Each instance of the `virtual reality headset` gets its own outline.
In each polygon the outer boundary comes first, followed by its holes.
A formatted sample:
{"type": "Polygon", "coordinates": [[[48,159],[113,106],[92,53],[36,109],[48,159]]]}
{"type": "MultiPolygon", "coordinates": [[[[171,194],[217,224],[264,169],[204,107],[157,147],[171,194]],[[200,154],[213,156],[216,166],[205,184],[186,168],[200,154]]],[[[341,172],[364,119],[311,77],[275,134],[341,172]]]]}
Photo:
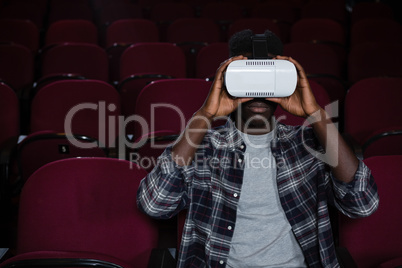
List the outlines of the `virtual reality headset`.
{"type": "Polygon", "coordinates": [[[252,59],[234,61],[229,64],[225,73],[224,82],[229,94],[235,97],[250,97],[257,98],[280,97],[286,97],[292,95],[295,90],[297,82],[297,73],[294,64],[286,60],[278,60],[270,59],[268,55],[267,42],[265,35],[254,35],[252,40],[253,46],[253,54],[252,59]]]}

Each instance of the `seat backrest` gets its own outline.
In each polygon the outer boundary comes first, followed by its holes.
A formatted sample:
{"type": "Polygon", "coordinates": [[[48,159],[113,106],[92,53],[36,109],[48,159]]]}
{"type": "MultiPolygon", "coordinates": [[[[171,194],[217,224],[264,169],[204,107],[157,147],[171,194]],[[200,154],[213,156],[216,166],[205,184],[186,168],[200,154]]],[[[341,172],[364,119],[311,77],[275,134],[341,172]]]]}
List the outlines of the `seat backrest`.
{"type": "Polygon", "coordinates": [[[385,2],[368,2],[362,1],[364,2],[358,2],[354,5],[350,15],[351,24],[353,27],[353,24],[363,19],[372,18],[387,18],[394,19],[394,13],[391,6],[385,2]]]}
{"type": "Polygon", "coordinates": [[[400,227],[402,224],[401,204],[402,200],[400,193],[402,182],[400,175],[402,172],[402,155],[394,156],[378,156],[369,158],[364,161],[371,170],[377,185],[380,199],[378,210],[368,217],[364,218],[354,219],[341,215],[339,223],[339,240],[340,246],[347,248],[355,261],[358,267],[375,267],[384,262],[400,256],[402,247],[402,232],[400,227]]]}
{"type": "Polygon", "coordinates": [[[46,32],[45,41],[45,45],[58,44],[67,42],[82,43],[88,43],[98,45],[98,32],[97,28],[93,22],[87,20],[79,19],[74,19],[70,20],[66,19],[67,20],[59,20],[51,24],[48,28],[46,32]]]}
{"type": "Polygon", "coordinates": [[[0,80],[2,80],[11,86],[15,91],[19,91],[28,88],[32,87],[34,79],[34,57],[32,53],[29,49],[24,46],[17,44],[0,44],[0,80]]]}
{"type": "Polygon", "coordinates": [[[398,126],[393,126],[386,129],[380,130],[371,135],[362,146],[363,157],[368,158],[372,156],[387,155],[402,155],[402,125],[398,126]]]}
{"type": "Polygon", "coordinates": [[[44,25],[44,17],[47,9],[46,4],[44,6],[38,3],[33,3],[33,1],[25,2],[16,2],[10,1],[9,5],[4,5],[0,10],[0,18],[15,19],[30,20],[36,25],[38,29],[42,29],[44,25]]]}
{"type": "Polygon", "coordinates": [[[169,2],[165,2],[161,1],[163,2],[158,2],[152,5],[149,16],[151,20],[159,24],[168,24],[179,18],[188,18],[195,17],[195,10],[189,3],[175,2],[167,1],[169,2]]]}
{"type": "Polygon", "coordinates": [[[402,43],[402,25],[394,19],[386,18],[366,18],[359,21],[352,25],[351,29],[350,38],[350,45],[353,46],[357,44],[368,42],[375,42],[379,41],[384,42],[391,42],[402,43]],[[376,34],[372,35],[374,31],[376,34]]]}
{"type": "Polygon", "coordinates": [[[87,43],[63,43],[54,46],[47,50],[42,57],[41,68],[41,77],[64,74],[77,74],[89,79],[95,79],[109,82],[109,73],[108,58],[104,49],[96,45],[87,43]]]}
{"type": "Polygon", "coordinates": [[[20,130],[19,121],[20,123],[19,114],[19,101],[17,96],[13,89],[8,86],[4,83],[0,82],[0,124],[1,128],[0,135],[0,146],[7,140],[12,137],[19,135],[20,130]]]}
{"type": "Polygon", "coordinates": [[[143,18],[143,12],[142,8],[137,4],[139,3],[134,3],[130,1],[96,1],[92,3],[94,8],[98,11],[97,22],[98,27],[107,27],[115,21],[122,19],[126,19],[143,18]],[[101,5],[97,7],[96,5],[101,5]]]}
{"type": "Polygon", "coordinates": [[[293,3],[289,1],[267,1],[263,2],[259,2],[253,5],[249,12],[251,18],[263,18],[267,19],[274,20],[278,26],[280,30],[281,34],[279,35],[284,43],[289,42],[291,26],[300,18],[300,7],[297,3],[293,3]]]}
{"type": "Polygon", "coordinates": [[[402,117],[400,116],[402,112],[400,101],[402,94],[401,90],[402,86],[402,78],[367,78],[360,81],[351,86],[345,98],[345,131],[357,144],[361,145],[373,134],[379,130],[395,126],[402,126],[402,117]]]}
{"type": "MultiPolygon", "coordinates": [[[[285,124],[290,125],[302,125],[306,124],[308,125],[305,118],[295,116],[285,111],[278,105],[278,106],[275,112],[275,116],[278,121],[285,124]]],[[[318,104],[324,109],[325,109],[327,105],[331,104],[331,101],[325,89],[319,84],[309,79],[310,86],[318,104]]],[[[337,117],[336,110],[339,107],[333,107],[331,106],[326,109],[328,113],[332,116],[337,117]]]]}
{"type": "Polygon", "coordinates": [[[212,2],[207,4],[201,9],[201,13],[200,16],[206,18],[210,18],[214,20],[214,21],[218,23],[225,22],[232,22],[238,19],[244,18],[245,17],[245,13],[243,8],[240,4],[233,2],[212,2]]]}
{"type": "Polygon", "coordinates": [[[300,18],[300,7],[289,2],[281,1],[268,1],[264,2],[258,2],[253,5],[250,11],[250,18],[264,18],[273,19],[280,22],[287,23],[291,25],[300,18]]]}
{"type": "Polygon", "coordinates": [[[0,19],[0,42],[11,42],[16,43],[22,45],[26,47],[33,52],[37,52],[39,45],[39,30],[37,26],[33,22],[29,20],[15,19],[0,19]]]}
{"type": "Polygon", "coordinates": [[[212,82],[208,82],[202,79],[169,79],[156,81],[150,84],[143,89],[138,97],[135,107],[135,115],[142,117],[146,123],[143,127],[134,127],[134,141],[148,133],[163,130],[168,130],[179,133],[183,130],[188,121],[193,115],[203,104],[209,92],[212,82]]]}
{"type": "Polygon", "coordinates": [[[364,78],[377,77],[402,77],[402,55],[402,43],[388,42],[369,42],[357,44],[351,48],[347,59],[348,81],[352,84],[364,78]],[[371,56],[381,51],[387,51],[387,53],[392,54],[392,57],[373,57],[371,56]]]}
{"type": "Polygon", "coordinates": [[[109,59],[109,64],[110,78],[112,82],[116,81],[118,84],[120,73],[120,58],[126,48],[133,44],[143,42],[160,42],[160,35],[157,24],[150,20],[139,18],[136,19],[132,18],[127,19],[119,19],[112,22],[105,30],[105,46],[109,59]]]}
{"type": "Polygon", "coordinates": [[[178,47],[170,43],[150,42],[152,43],[144,42],[140,43],[134,44],[125,50],[121,56],[120,63],[120,78],[123,79],[134,74],[158,74],[169,75],[178,78],[182,78],[186,77],[186,60],[183,51],[178,47]]]}
{"type": "Polygon", "coordinates": [[[326,2],[322,1],[310,1],[301,7],[300,14],[300,18],[323,18],[335,20],[343,26],[347,26],[349,15],[346,9],[345,4],[341,1],[330,1],[326,2]]]}
{"type": "Polygon", "coordinates": [[[21,178],[22,182],[24,182],[38,169],[42,166],[50,162],[68,158],[81,157],[108,157],[108,151],[104,148],[99,147],[98,141],[90,137],[82,135],[67,135],[64,133],[57,133],[50,131],[41,131],[30,134],[19,143],[17,147],[17,157],[18,173],[21,178]]]}
{"type": "Polygon", "coordinates": [[[132,44],[142,42],[159,42],[159,35],[158,28],[155,22],[145,19],[121,19],[115,21],[108,26],[106,30],[106,47],[110,47],[115,44],[132,44]]]}
{"type": "Polygon", "coordinates": [[[29,178],[22,191],[20,200],[17,251],[19,254],[28,252],[41,251],[61,251],[99,253],[119,259],[131,264],[135,267],[146,268],[151,249],[157,247],[158,237],[157,229],[154,222],[137,208],[136,201],[136,193],[141,179],[146,176],[146,172],[134,164],[128,161],[109,158],[73,158],[52,162],[42,167],[29,178]]]}
{"type": "Polygon", "coordinates": [[[167,30],[170,24],[174,22],[175,20],[183,18],[194,18],[196,15],[196,9],[190,3],[166,1],[156,1],[150,8],[149,15],[149,19],[156,23],[158,27],[161,41],[164,42],[168,39],[166,38],[167,34],[167,30]]]}
{"type": "Polygon", "coordinates": [[[114,145],[115,140],[118,134],[118,122],[117,118],[120,114],[120,103],[119,94],[113,86],[105,82],[97,80],[61,80],[49,84],[41,88],[32,100],[30,130],[31,133],[45,130],[50,130],[61,133],[87,135],[98,140],[101,145],[109,147],[114,145]]]}
{"type": "Polygon", "coordinates": [[[222,62],[229,58],[229,50],[228,43],[224,42],[218,42],[216,43],[212,43],[200,49],[197,55],[196,62],[196,78],[213,78],[217,70],[222,62]]]}
{"type": "Polygon", "coordinates": [[[191,78],[195,78],[195,68],[196,56],[201,48],[211,43],[218,42],[221,40],[221,34],[219,26],[212,18],[198,17],[191,18],[185,18],[177,19],[168,26],[166,32],[166,41],[175,44],[183,50],[186,58],[187,77],[191,78]]]}
{"type": "Polygon", "coordinates": [[[284,55],[290,56],[298,61],[303,67],[307,74],[326,74],[335,76],[342,79],[346,72],[343,67],[342,63],[337,54],[334,50],[327,46],[323,44],[318,44],[303,42],[292,42],[284,45],[284,55]]]}
{"type": "Polygon", "coordinates": [[[345,31],[341,24],[333,19],[325,18],[302,18],[294,23],[291,28],[290,39],[291,42],[330,42],[338,44],[344,46],[346,43],[346,36],[345,31]]]}
{"type": "Polygon", "coordinates": [[[167,30],[167,41],[172,43],[195,42],[200,42],[211,43],[220,41],[220,30],[218,26],[213,19],[209,18],[202,18],[196,17],[194,18],[183,18],[175,20],[172,24],[170,24],[167,30]]]}
{"type": "Polygon", "coordinates": [[[341,107],[347,90],[346,72],[347,72],[344,61],[340,58],[338,53],[331,47],[326,45],[327,44],[300,42],[292,42],[284,44],[284,55],[290,56],[298,61],[303,67],[306,72],[307,77],[323,86],[332,101],[338,100],[341,107]]]}
{"type": "Polygon", "coordinates": [[[81,19],[90,21],[94,21],[94,13],[88,1],[75,2],[73,1],[65,1],[55,4],[51,4],[49,8],[48,15],[48,22],[50,24],[59,20],[74,19],[81,19]]]}

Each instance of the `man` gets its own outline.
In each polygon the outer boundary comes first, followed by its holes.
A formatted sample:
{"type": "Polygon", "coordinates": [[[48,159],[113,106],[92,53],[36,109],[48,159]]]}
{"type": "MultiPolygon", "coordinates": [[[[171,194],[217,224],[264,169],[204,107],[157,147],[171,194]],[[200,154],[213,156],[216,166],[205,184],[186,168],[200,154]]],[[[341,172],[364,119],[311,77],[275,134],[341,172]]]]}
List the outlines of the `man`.
{"type": "Polygon", "coordinates": [[[327,204],[334,206],[349,217],[361,217],[371,215],[378,206],[378,197],[375,183],[368,168],[358,160],[343,140],[323,109],[317,104],[303,69],[298,62],[291,58],[282,56],[282,43],[272,32],[266,31],[269,56],[281,60],[288,60],[295,65],[298,75],[298,82],[294,93],[290,97],[261,99],[235,98],[227,94],[223,81],[223,73],[232,61],[243,60],[252,55],[251,30],[236,33],[229,42],[232,58],[222,63],[218,70],[209,94],[203,106],[196,112],[175,144],[165,150],[154,169],[142,182],[137,194],[138,206],[150,216],[161,219],[172,217],[185,208],[187,213],[179,254],[178,267],[339,267],[334,247],[327,204]],[[274,112],[277,105],[294,115],[303,117],[311,122],[311,127],[288,126],[275,121],[274,112]],[[223,116],[229,116],[226,126],[210,129],[211,122],[223,116]]]}

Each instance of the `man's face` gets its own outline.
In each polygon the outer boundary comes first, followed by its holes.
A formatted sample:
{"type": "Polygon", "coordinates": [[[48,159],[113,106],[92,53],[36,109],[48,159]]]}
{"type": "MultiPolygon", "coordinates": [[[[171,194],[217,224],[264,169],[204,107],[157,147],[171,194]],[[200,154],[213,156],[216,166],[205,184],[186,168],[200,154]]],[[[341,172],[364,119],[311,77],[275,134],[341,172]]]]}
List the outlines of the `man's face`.
{"type": "Polygon", "coordinates": [[[236,122],[241,124],[242,129],[264,129],[268,127],[271,121],[271,117],[273,116],[277,106],[277,104],[273,102],[267,100],[263,98],[255,98],[251,100],[244,103],[240,105],[235,113],[236,118],[236,122]]]}
{"type": "MultiPolygon", "coordinates": [[[[264,129],[268,128],[271,121],[271,117],[273,116],[277,106],[277,103],[269,101],[264,98],[255,98],[251,100],[240,105],[234,113],[235,117],[235,120],[240,128],[245,129],[253,129],[257,131],[260,129],[264,129]]],[[[243,56],[250,58],[253,56],[251,52],[246,53],[242,53],[243,56]]],[[[268,54],[268,58],[272,59],[276,56],[272,54],[268,54]]]]}

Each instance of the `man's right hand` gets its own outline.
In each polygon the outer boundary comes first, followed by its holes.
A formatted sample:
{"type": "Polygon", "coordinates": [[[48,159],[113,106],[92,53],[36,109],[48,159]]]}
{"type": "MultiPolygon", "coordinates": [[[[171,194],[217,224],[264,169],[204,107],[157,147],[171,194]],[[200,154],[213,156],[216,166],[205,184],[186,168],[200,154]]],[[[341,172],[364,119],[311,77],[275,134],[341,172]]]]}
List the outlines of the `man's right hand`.
{"type": "Polygon", "coordinates": [[[212,120],[217,117],[226,116],[235,111],[240,104],[247,101],[251,100],[253,98],[235,98],[229,95],[224,85],[224,73],[230,63],[236,60],[246,60],[248,57],[241,56],[237,56],[228,59],[222,63],[219,67],[216,72],[215,79],[212,86],[209,94],[205,102],[198,113],[206,117],[210,120],[212,120]]]}
{"type": "Polygon", "coordinates": [[[211,125],[210,123],[216,118],[222,116],[226,116],[237,109],[238,106],[243,102],[250,100],[250,98],[234,98],[229,95],[224,85],[224,78],[223,74],[227,67],[232,61],[246,59],[246,57],[238,56],[229,59],[222,63],[218,69],[213,83],[208,96],[203,105],[194,115],[187,125],[186,129],[184,131],[173,146],[172,151],[172,157],[177,164],[182,166],[189,165],[194,158],[196,150],[201,143],[208,129],[211,125]]]}

